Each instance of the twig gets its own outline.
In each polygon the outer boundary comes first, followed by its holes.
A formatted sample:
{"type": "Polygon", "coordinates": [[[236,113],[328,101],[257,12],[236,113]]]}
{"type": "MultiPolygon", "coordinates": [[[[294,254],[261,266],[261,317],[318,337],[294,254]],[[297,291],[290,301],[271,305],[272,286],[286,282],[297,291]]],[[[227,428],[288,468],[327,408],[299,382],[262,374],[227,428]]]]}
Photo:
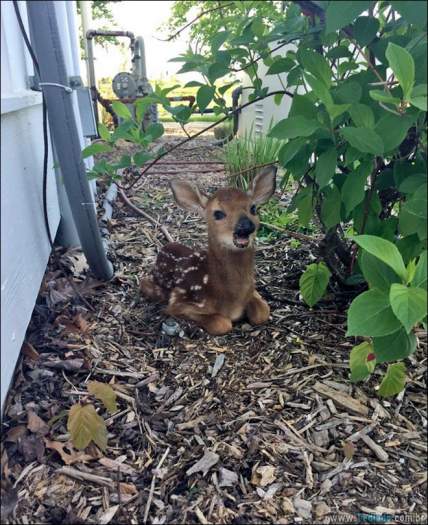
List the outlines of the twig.
{"type": "Polygon", "coordinates": [[[145,218],[155,226],[159,226],[161,231],[168,242],[174,242],[174,241],[168,230],[165,226],[160,224],[151,216],[146,212],[134,205],[128,198],[125,194],[122,188],[119,188],[119,195],[124,204],[134,211],[136,213],[141,216],[145,218]]]}
{"type": "Polygon", "coordinates": [[[216,7],[207,10],[202,12],[197,16],[182,27],[172,35],[166,39],[161,39],[157,38],[157,40],[165,42],[168,42],[172,40],[176,37],[182,32],[186,29],[203,16],[211,12],[218,10],[220,10],[227,7],[233,6],[235,4],[232,2],[227,4],[222,4],[216,7]]]}

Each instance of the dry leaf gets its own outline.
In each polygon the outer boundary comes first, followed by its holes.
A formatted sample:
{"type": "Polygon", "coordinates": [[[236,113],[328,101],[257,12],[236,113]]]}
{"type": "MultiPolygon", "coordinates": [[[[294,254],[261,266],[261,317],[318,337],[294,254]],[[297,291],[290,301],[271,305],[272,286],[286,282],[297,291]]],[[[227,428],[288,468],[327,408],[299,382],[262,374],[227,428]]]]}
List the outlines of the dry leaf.
{"type": "Polygon", "coordinates": [[[105,511],[98,517],[97,522],[101,525],[106,525],[111,522],[111,521],[115,515],[120,506],[121,505],[116,505],[109,508],[105,511]]]}
{"type": "Polygon", "coordinates": [[[219,460],[219,455],[211,451],[207,450],[202,458],[190,468],[186,471],[187,477],[199,471],[203,472],[203,475],[206,475],[210,468],[216,464],[219,460]]]}
{"type": "Polygon", "coordinates": [[[24,355],[30,359],[34,361],[39,360],[37,359],[41,356],[40,355],[30,343],[26,342],[24,342],[24,343],[21,350],[24,355]]]}
{"type": "Polygon", "coordinates": [[[346,441],[343,445],[343,449],[345,457],[348,459],[352,459],[355,453],[355,446],[352,442],[348,441],[346,441]]]}
{"type": "Polygon", "coordinates": [[[28,419],[27,428],[32,432],[36,434],[42,435],[46,435],[49,431],[49,427],[33,410],[29,410],[27,416],[28,414],[28,419]]]}
{"type": "Polygon", "coordinates": [[[27,431],[27,427],[24,425],[18,425],[16,426],[11,428],[7,433],[5,439],[5,441],[16,443],[25,435],[27,431]]]}
{"type": "Polygon", "coordinates": [[[79,313],[73,318],[73,322],[82,333],[87,333],[89,330],[90,325],[84,318],[81,313],[79,313]]]}
{"type": "Polygon", "coordinates": [[[17,489],[13,487],[12,483],[2,478],[1,483],[1,517],[3,523],[3,519],[7,519],[13,512],[18,502],[18,494],[17,489]]]}
{"type": "Polygon", "coordinates": [[[51,441],[45,437],[44,441],[47,448],[57,451],[61,457],[64,464],[69,465],[79,462],[85,463],[85,462],[96,459],[92,456],[81,452],[74,451],[70,443],[64,443],[55,441],[51,441]],[[66,448],[69,452],[65,451],[66,448]]]}
{"type": "Polygon", "coordinates": [[[116,393],[111,386],[105,383],[100,382],[96,381],[89,381],[87,385],[87,389],[89,393],[93,395],[102,402],[107,410],[111,413],[117,412],[118,408],[116,402],[116,393]]]}
{"type": "Polygon", "coordinates": [[[264,466],[260,466],[256,468],[253,472],[251,480],[252,484],[257,486],[262,487],[266,486],[274,482],[276,478],[275,475],[275,467],[269,465],[264,466]]]}
{"type": "Polygon", "coordinates": [[[219,485],[220,487],[224,487],[228,486],[232,487],[236,484],[238,483],[238,475],[234,472],[225,468],[220,468],[219,473],[220,474],[219,485]]]}
{"type": "Polygon", "coordinates": [[[84,449],[92,440],[103,450],[105,450],[107,443],[107,431],[105,421],[97,413],[93,405],[89,404],[85,405],[75,404],[70,409],[68,418],[67,427],[70,433],[73,445],[78,449],[84,449]]]}

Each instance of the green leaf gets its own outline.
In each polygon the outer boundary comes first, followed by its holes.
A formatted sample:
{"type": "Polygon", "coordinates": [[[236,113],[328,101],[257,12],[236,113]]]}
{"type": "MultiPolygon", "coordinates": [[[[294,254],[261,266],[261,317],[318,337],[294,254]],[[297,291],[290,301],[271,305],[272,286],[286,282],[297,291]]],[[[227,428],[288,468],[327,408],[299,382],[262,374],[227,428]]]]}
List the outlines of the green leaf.
{"type": "Polygon", "coordinates": [[[384,150],[384,145],[380,136],[371,129],[363,127],[358,127],[358,128],[349,126],[340,130],[342,135],[352,146],[360,151],[377,155],[381,155],[384,150]]]}
{"type": "Polygon", "coordinates": [[[358,82],[351,80],[346,80],[339,85],[334,91],[334,97],[338,102],[343,103],[351,103],[351,104],[359,102],[362,96],[362,88],[358,82]]]}
{"type": "Polygon", "coordinates": [[[143,151],[144,152],[139,152],[134,155],[133,158],[134,162],[137,166],[141,167],[149,160],[153,158],[151,154],[143,151]]]}
{"type": "Polygon", "coordinates": [[[354,299],[350,306],[347,319],[348,325],[346,336],[369,336],[374,337],[384,336],[394,332],[400,329],[400,323],[394,314],[391,308],[388,295],[375,288],[361,294],[354,299]]]}
{"type": "Polygon", "coordinates": [[[388,104],[395,105],[395,106],[399,104],[400,104],[400,99],[392,96],[390,93],[384,91],[376,90],[370,90],[369,93],[370,97],[374,100],[388,104]]]}
{"type": "Polygon", "coordinates": [[[327,34],[342,28],[351,23],[364,11],[368,8],[371,2],[367,1],[332,0],[329,3],[326,10],[326,32],[327,34]]]}
{"type": "Polygon", "coordinates": [[[94,396],[102,402],[107,410],[111,413],[117,412],[118,409],[116,401],[117,394],[109,384],[104,383],[96,381],[89,381],[87,384],[87,388],[88,392],[94,396]]]}
{"type": "Polygon", "coordinates": [[[323,262],[310,264],[300,278],[299,283],[300,291],[305,302],[311,307],[315,305],[323,296],[326,290],[331,274],[326,265],[323,262]]]}
{"type": "Polygon", "coordinates": [[[112,147],[110,145],[102,143],[93,143],[82,150],[82,157],[83,159],[97,154],[99,153],[108,152],[112,151],[112,147]]]}
{"type": "Polygon", "coordinates": [[[304,77],[306,81],[312,89],[316,96],[327,106],[333,105],[333,100],[329,88],[327,88],[323,81],[322,81],[310,74],[304,71],[304,77]]]}
{"type": "Polygon", "coordinates": [[[155,140],[163,135],[164,131],[164,126],[160,123],[151,123],[148,127],[145,132],[146,137],[150,136],[152,140],[155,140]]]}
{"type": "Polygon", "coordinates": [[[356,103],[349,108],[349,113],[354,123],[358,127],[374,129],[375,122],[375,118],[372,109],[368,106],[364,104],[356,103]]]}
{"type": "Polygon", "coordinates": [[[404,389],[406,381],[406,369],[404,363],[395,363],[389,366],[380,386],[379,392],[378,392],[381,397],[389,397],[395,395],[399,393],[404,389]]]}
{"type": "Polygon", "coordinates": [[[283,57],[274,61],[270,67],[269,68],[266,74],[269,75],[274,75],[290,71],[294,66],[295,62],[291,59],[287,57],[283,57]]]}
{"type": "Polygon", "coordinates": [[[332,147],[320,155],[317,161],[315,169],[315,178],[318,184],[320,189],[324,188],[330,181],[333,177],[335,173],[337,160],[337,151],[335,147],[332,147]]]}
{"type": "Polygon", "coordinates": [[[331,87],[331,82],[332,72],[330,67],[327,61],[321,54],[310,49],[299,49],[297,55],[298,59],[302,66],[305,72],[308,72],[316,78],[322,81],[327,88],[331,87]]]}
{"type": "Polygon", "coordinates": [[[98,124],[98,132],[101,138],[102,139],[107,142],[109,142],[111,138],[110,132],[109,131],[107,127],[101,122],[99,123],[98,124]]]}
{"type": "Polygon", "coordinates": [[[196,99],[197,101],[198,106],[201,112],[203,112],[213,99],[215,92],[215,88],[210,86],[205,86],[205,85],[201,87],[200,87],[197,93],[196,99]]]}
{"type": "Polygon", "coordinates": [[[348,47],[344,46],[338,46],[331,49],[327,52],[326,56],[331,59],[344,58],[348,58],[352,56],[352,53],[350,52],[348,47]]]}
{"type": "Polygon", "coordinates": [[[252,31],[256,36],[260,37],[264,35],[263,34],[265,30],[265,25],[262,18],[258,17],[257,17],[252,21],[251,26],[252,31]]]}
{"type": "Polygon", "coordinates": [[[321,205],[321,218],[322,222],[327,229],[329,229],[336,225],[340,222],[341,196],[337,186],[333,184],[332,186],[328,186],[323,189],[324,197],[323,201],[321,205]]]}
{"type": "Polygon", "coordinates": [[[281,139],[290,139],[298,137],[306,137],[312,135],[321,125],[315,120],[310,120],[302,116],[297,116],[295,117],[290,117],[282,120],[275,125],[268,134],[269,137],[281,139]]]}
{"type": "Polygon", "coordinates": [[[227,31],[221,31],[219,32],[218,32],[212,37],[211,42],[211,50],[213,54],[219,50],[219,49],[228,38],[231,32],[227,31]]]}
{"type": "Polygon", "coordinates": [[[412,329],[414,325],[422,320],[427,315],[427,291],[421,288],[408,287],[401,284],[395,283],[391,285],[390,294],[390,301],[392,309],[395,315],[400,321],[408,333],[412,329]]]}
{"type": "Polygon", "coordinates": [[[425,96],[422,96],[418,97],[413,97],[410,99],[410,103],[414,106],[421,110],[426,112],[427,110],[427,97],[425,96]]]}
{"type": "Polygon", "coordinates": [[[384,337],[379,337],[373,338],[373,347],[377,362],[379,363],[396,361],[410,356],[416,349],[416,337],[412,332],[408,334],[402,327],[400,330],[384,337]]]}
{"type": "Polygon", "coordinates": [[[107,446],[107,430],[103,418],[98,415],[93,405],[89,404],[85,405],[75,404],[70,409],[68,417],[67,427],[70,434],[71,440],[75,448],[79,449],[83,449],[87,447],[92,440],[103,450],[105,450],[107,446]]]}
{"type": "Polygon", "coordinates": [[[298,138],[291,140],[286,144],[282,146],[278,154],[278,160],[281,166],[285,167],[296,155],[305,144],[307,139],[303,137],[302,138],[298,138]]]}
{"type": "Polygon", "coordinates": [[[219,78],[224,76],[229,72],[229,68],[222,63],[212,63],[208,69],[208,75],[207,75],[210,82],[213,83],[219,78]]]}
{"type": "Polygon", "coordinates": [[[381,137],[384,144],[384,152],[386,153],[394,149],[401,144],[406,137],[408,131],[412,124],[413,119],[405,116],[404,115],[400,116],[389,113],[387,113],[379,120],[375,127],[375,132],[381,137]]]}
{"type": "Polygon", "coordinates": [[[363,273],[364,277],[368,283],[370,288],[376,288],[388,294],[392,283],[399,283],[400,279],[397,275],[391,268],[369,252],[363,251],[359,260],[360,267],[363,273]]]}
{"type": "Polygon", "coordinates": [[[427,23],[427,3],[424,1],[411,1],[407,0],[401,1],[395,0],[392,3],[392,7],[397,10],[408,23],[414,25],[419,28],[423,29],[427,23]]]}
{"type": "Polygon", "coordinates": [[[408,198],[402,206],[399,217],[399,225],[400,233],[405,236],[408,236],[416,232],[421,240],[425,240],[427,237],[427,184],[420,186],[416,192],[408,198]]]}
{"type": "Polygon", "coordinates": [[[326,108],[332,120],[333,120],[337,117],[342,114],[349,109],[351,105],[349,104],[330,104],[326,106],[326,108]]]}
{"type": "Polygon", "coordinates": [[[415,78],[415,64],[412,55],[404,48],[391,42],[389,42],[386,52],[386,57],[388,60],[389,65],[401,87],[403,92],[403,97],[406,101],[410,98],[415,78]]]}
{"type": "Polygon", "coordinates": [[[288,118],[299,116],[302,116],[308,119],[316,119],[319,109],[315,105],[308,95],[302,95],[294,94],[293,98],[289,113],[288,118]]]}
{"type": "Polygon", "coordinates": [[[125,119],[132,119],[132,116],[130,111],[128,107],[123,103],[119,101],[115,101],[113,102],[112,103],[112,107],[113,111],[117,114],[118,117],[125,119]]]}
{"type": "Polygon", "coordinates": [[[407,271],[402,257],[396,246],[391,242],[383,238],[371,235],[361,235],[352,237],[352,240],[357,243],[360,247],[373,255],[385,263],[394,270],[396,274],[404,280],[406,279],[407,271]]]}
{"type": "Polygon", "coordinates": [[[376,365],[376,359],[367,360],[368,356],[373,354],[373,347],[371,343],[366,341],[352,348],[350,355],[350,362],[349,364],[351,372],[351,381],[354,382],[360,381],[366,379],[373,371],[376,365]]]}
{"type": "Polygon", "coordinates": [[[364,200],[365,192],[365,185],[372,168],[372,163],[369,161],[362,163],[355,171],[347,174],[346,179],[341,190],[341,200],[343,201],[347,215],[360,203],[364,200]]]}
{"type": "Polygon", "coordinates": [[[354,36],[358,43],[361,47],[365,47],[375,39],[377,32],[379,28],[379,22],[376,18],[368,16],[360,16],[355,22],[353,26],[353,30],[354,36]]]}
{"type": "Polygon", "coordinates": [[[136,119],[139,123],[140,122],[142,121],[150,105],[154,104],[157,102],[155,98],[146,96],[148,97],[146,97],[139,99],[135,102],[136,114],[136,119]]]}
{"type": "Polygon", "coordinates": [[[305,227],[308,225],[313,213],[313,195],[312,186],[308,186],[299,191],[296,197],[296,204],[298,211],[298,215],[300,224],[305,227]]]}
{"type": "Polygon", "coordinates": [[[426,183],[427,179],[427,175],[423,173],[418,173],[409,176],[402,181],[399,185],[399,192],[406,194],[411,194],[415,192],[426,183]]]}
{"type": "Polygon", "coordinates": [[[413,287],[423,288],[427,291],[427,272],[428,274],[427,265],[427,250],[425,250],[420,256],[417,264],[415,274],[411,283],[413,287]]]}

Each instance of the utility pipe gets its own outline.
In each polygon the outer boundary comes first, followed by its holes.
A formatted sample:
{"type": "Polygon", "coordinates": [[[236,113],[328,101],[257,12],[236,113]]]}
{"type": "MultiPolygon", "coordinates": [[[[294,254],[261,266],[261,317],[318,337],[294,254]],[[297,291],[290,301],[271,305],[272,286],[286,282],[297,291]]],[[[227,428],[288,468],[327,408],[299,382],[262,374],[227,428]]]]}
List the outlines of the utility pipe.
{"type": "Polygon", "coordinates": [[[73,217],[84,254],[93,273],[100,279],[107,280],[113,276],[113,266],[107,258],[98,226],[94,199],[87,180],[85,165],[82,159],[80,142],[71,97],[68,88],[68,79],[53,1],[34,2],[30,0],[27,4],[28,14],[32,28],[33,42],[39,63],[41,82],[47,106],[49,119],[52,135],[73,217]],[[52,83],[47,85],[42,83],[52,83]]]}

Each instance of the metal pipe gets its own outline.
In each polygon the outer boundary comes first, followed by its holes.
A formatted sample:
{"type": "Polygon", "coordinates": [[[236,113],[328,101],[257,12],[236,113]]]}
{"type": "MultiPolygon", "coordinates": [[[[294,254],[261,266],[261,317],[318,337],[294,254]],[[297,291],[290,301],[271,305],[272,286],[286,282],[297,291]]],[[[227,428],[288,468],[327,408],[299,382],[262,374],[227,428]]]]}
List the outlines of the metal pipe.
{"type": "Polygon", "coordinates": [[[32,26],[33,43],[38,58],[42,82],[55,83],[59,85],[45,85],[43,89],[54,143],[72,213],[83,251],[91,269],[98,278],[105,280],[110,279],[114,274],[112,264],[107,258],[103,245],[97,221],[95,202],[87,180],[85,165],[82,159],[80,142],[70,93],[62,87],[68,87],[68,76],[65,65],[54,5],[54,1],[35,2],[29,1],[27,6],[30,22],[32,26]]]}
{"type": "Polygon", "coordinates": [[[135,39],[134,55],[132,59],[133,67],[133,73],[136,74],[137,78],[147,80],[147,74],[145,56],[145,46],[143,37],[139,36],[135,39]]]}

